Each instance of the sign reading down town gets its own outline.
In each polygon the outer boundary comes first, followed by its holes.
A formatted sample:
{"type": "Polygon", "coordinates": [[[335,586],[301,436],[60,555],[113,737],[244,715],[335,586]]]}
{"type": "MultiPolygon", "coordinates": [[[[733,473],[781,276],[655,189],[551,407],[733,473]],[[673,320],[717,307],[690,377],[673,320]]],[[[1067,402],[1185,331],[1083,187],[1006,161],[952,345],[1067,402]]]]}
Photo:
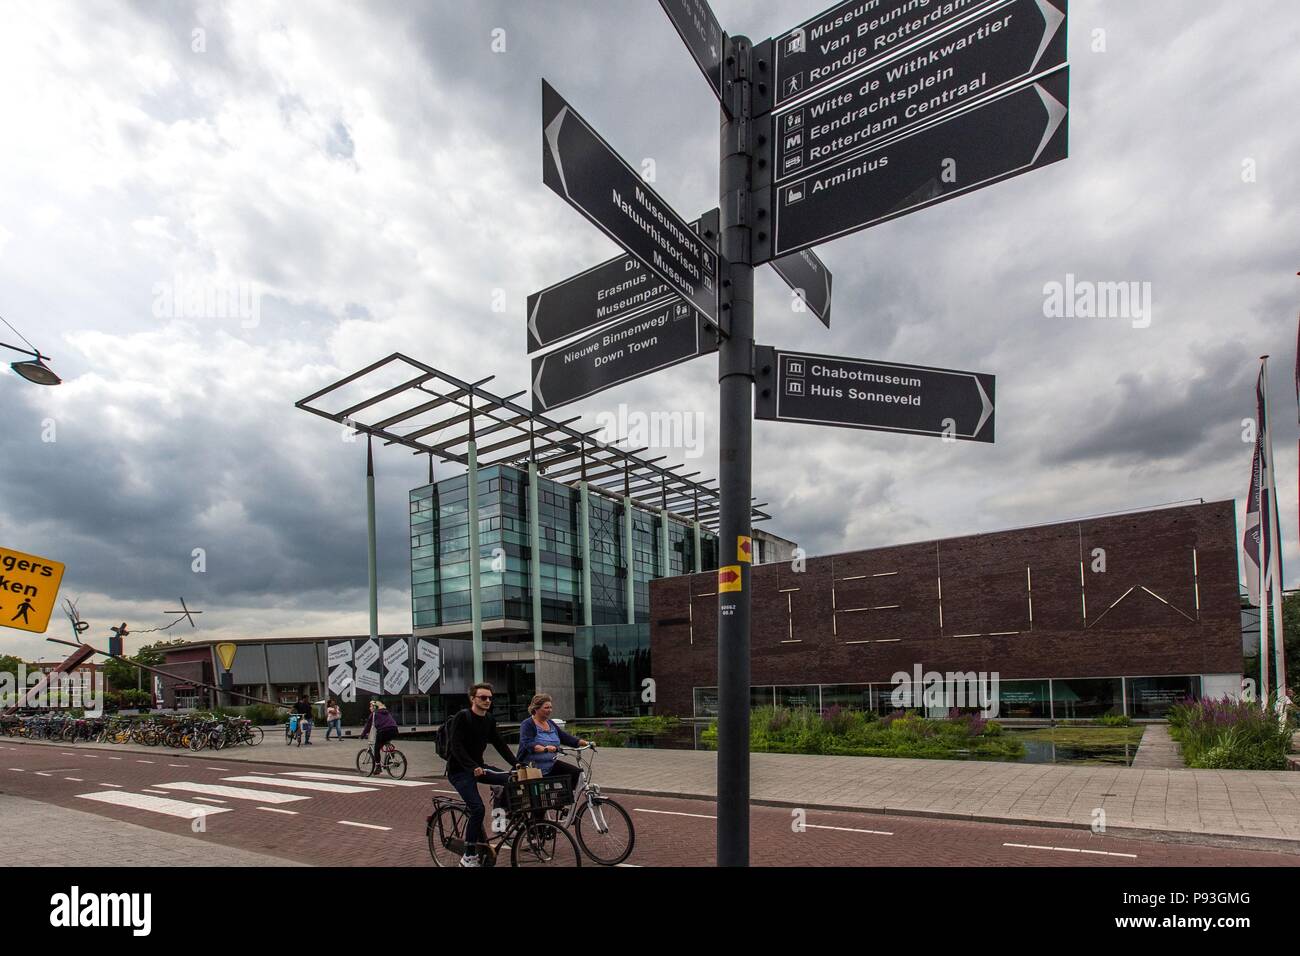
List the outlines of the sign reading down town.
{"type": "Polygon", "coordinates": [[[756,238],[755,260],[762,261],[791,253],[967,193],[1066,158],[1068,150],[1068,67],[1063,67],[1038,80],[996,96],[937,123],[919,129],[835,163],[822,170],[775,186],[773,198],[774,226],[772,238],[765,243],[756,238]]]}
{"type": "Polygon", "coordinates": [[[788,351],[761,346],[755,350],[759,374],[755,413],[757,419],[800,422],[986,442],[994,442],[994,407],[995,379],[994,375],[788,351]]]}
{"type": "Polygon", "coordinates": [[[716,337],[700,316],[683,301],[679,300],[621,321],[554,351],[535,357],[532,361],[532,405],[535,411],[546,411],[653,372],[717,350],[716,337]]]}
{"type": "Polygon", "coordinates": [[[851,74],[886,55],[992,4],[995,0],[846,0],[781,36],[768,41],[758,51],[758,58],[769,59],[774,65],[773,105],[779,107],[851,74]]]}
{"type": "Polygon", "coordinates": [[[1014,0],[967,21],[882,64],[835,85],[775,117],[776,177],[780,181],[844,158],[897,133],[950,112],[977,99],[1064,64],[1066,55],[1065,0],[1014,0]]]}
{"type": "Polygon", "coordinates": [[[663,281],[711,323],[718,326],[717,257],[712,248],[586,123],[544,79],[543,84],[543,182],[663,281]]]}

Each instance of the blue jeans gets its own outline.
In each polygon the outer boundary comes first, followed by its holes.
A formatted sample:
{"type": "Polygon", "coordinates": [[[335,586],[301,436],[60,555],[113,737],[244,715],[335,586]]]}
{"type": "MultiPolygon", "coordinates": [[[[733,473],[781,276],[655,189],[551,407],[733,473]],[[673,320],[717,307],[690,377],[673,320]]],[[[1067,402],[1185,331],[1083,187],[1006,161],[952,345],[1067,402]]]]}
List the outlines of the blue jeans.
{"type": "Polygon", "coordinates": [[[509,773],[490,767],[484,767],[488,772],[481,777],[475,777],[472,771],[464,770],[449,774],[448,779],[466,805],[469,811],[465,837],[467,844],[467,852],[477,851],[476,842],[487,839],[483,826],[486,810],[478,789],[478,782],[495,785],[506,785],[509,780],[509,773]]]}
{"type": "Polygon", "coordinates": [[[338,739],[342,740],[341,727],[341,718],[328,721],[327,735],[326,740],[330,739],[330,733],[332,732],[337,735],[338,739]]]}

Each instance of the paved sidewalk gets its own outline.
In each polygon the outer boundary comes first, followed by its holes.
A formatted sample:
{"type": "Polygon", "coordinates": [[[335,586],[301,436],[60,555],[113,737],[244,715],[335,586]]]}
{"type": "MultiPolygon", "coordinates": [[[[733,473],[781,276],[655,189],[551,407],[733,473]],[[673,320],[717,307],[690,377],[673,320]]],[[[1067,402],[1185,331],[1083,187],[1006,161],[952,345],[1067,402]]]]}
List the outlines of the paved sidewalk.
{"type": "Polygon", "coordinates": [[[1181,754],[1180,746],[1170,735],[1167,725],[1161,724],[1147,725],[1131,766],[1140,769],[1187,769],[1181,754]]]}
{"type": "Polygon", "coordinates": [[[5,847],[3,862],[5,866],[113,867],[122,866],[160,866],[193,867],[196,859],[213,866],[297,866],[301,864],[264,854],[223,846],[211,841],[173,834],[43,802],[0,793],[0,844],[5,847]]]}
{"type": "MultiPolygon", "coordinates": [[[[1260,845],[1300,854],[1300,772],[1229,771],[772,754],[754,753],[751,759],[751,799],[758,803],[814,809],[842,809],[1033,825],[1090,827],[1102,809],[1107,833],[1151,835],[1194,842],[1260,845]]],[[[597,753],[594,776],[603,789],[660,796],[716,798],[716,754],[711,752],[605,748],[597,753]]],[[[260,747],[220,751],[220,761],[289,762],[306,766],[353,768],[359,740],[290,748],[270,736],[260,747]]],[[[442,775],[442,765],[431,741],[399,741],[414,778],[442,775]]],[[[121,752],[139,750],[212,760],[212,755],[126,745],[29,742],[10,738],[9,743],[72,749],[89,747],[121,752]]]]}

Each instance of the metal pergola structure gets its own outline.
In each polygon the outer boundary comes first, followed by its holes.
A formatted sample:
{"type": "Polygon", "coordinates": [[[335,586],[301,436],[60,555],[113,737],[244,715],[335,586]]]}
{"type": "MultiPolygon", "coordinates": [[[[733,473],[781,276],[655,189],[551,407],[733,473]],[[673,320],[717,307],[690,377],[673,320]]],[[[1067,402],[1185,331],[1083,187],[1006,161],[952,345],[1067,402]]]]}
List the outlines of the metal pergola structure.
{"type": "MultiPolygon", "coordinates": [[[[434,458],[463,465],[469,475],[470,553],[478,551],[477,470],[502,464],[529,472],[529,538],[535,551],[540,548],[537,499],[538,476],[576,487],[580,492],[579,533],[582,549],[582,600],[585,624],[591,625],[590,556],[590,494],[594,494],[623,503],[626,565],[632,567],[632,506],[662,514],[659,575],[668,574],[668,514],[694,528],[695,572],[701,568],[701,529],[718,530],[721,497],[713,479],[699,479],[699,471],[684,473],[685,464],[665,465],[665,456],[647,457],[649,449],[626,447],[594,438],[602,429],[583,431],[573,426],[582,416],[556,420],[515,403],[524,391],[501,396],[484,388],[495,376],[469,382],[396,352],[297,401],[294,406],[340,425],[344,429],[430,456],[430,481],[434,458]]],[[[476,679],[481,679],[481,624],[478,562],[470,562],[476,679]]],[[[542,649],[540,564],[532,561],[533,627],[536,650],[542,649]]],[[[629,571],[626,582],[629,623],[634,621],[633,575],[629,571]]],[[[753,522],[769,520],[765,502],[751,503],[753,522]]]]}

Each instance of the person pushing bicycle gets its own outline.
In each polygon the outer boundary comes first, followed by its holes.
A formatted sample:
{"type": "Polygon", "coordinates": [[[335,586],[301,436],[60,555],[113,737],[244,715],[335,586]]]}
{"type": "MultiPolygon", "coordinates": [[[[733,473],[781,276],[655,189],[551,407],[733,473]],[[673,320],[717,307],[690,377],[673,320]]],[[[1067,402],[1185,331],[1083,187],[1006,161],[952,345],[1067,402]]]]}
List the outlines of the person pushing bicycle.
{"type": "Polygon", "coordinates": [[[361,738],[366,740],[373,725],[375,732],[375,741],[373,747],[373,763],[370,776],[379,776],[383,773],[382,756],[383,747],[398,736],[398,725],[384,703],[376,699],[370,702],[370,712],[362,730],[361,738]]]}
{"type": "Polygon", "coordinates": [[[483,825],[486,812],[478,787],[479,782],[504,786],[509,783],[510,773],[483,764],[486,747],[490,742],[508,765],[514,765],[515,758],[501,737],[494,718],[490,714],[493,698],[492,684],[476,682],[469,690],[469,706],[450,718],[446,772],[449,781],[463,800],[469,812],[465,834],[466,848],[459,865],[466,867],[480,867],[479,845],[491,852],[483,825]]]}

